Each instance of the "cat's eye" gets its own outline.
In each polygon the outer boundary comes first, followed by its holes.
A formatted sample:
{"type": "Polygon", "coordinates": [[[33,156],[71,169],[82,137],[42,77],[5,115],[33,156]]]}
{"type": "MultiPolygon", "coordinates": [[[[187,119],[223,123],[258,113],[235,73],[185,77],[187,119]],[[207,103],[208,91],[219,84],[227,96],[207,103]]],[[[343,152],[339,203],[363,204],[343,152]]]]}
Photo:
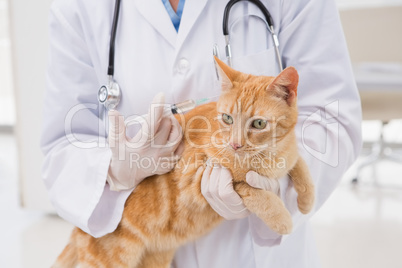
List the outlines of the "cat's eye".
{"type": "Polygon", "coordinates": [[[257,129],[264,129],[266,127],[267,123],[268,122],[262,119],[257,119],[252,122],[252,127],[256,128],[257,129]]]}
{"type": "Polygon", "coordinates": [[[233,119],[230,115],[226,114],[222,114],[222,118],[223,122],[225,122],[227,124],[233,124],[233,119]]]}

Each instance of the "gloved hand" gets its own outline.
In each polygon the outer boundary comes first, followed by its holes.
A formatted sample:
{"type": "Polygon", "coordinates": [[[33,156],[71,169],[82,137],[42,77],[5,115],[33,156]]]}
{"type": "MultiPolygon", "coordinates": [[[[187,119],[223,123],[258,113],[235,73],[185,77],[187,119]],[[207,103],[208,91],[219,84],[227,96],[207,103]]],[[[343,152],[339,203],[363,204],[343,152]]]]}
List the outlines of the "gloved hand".
{"type": "MultiPolygon", "coordinates": [[[[201,191],[203,195],[212,208],[221,216],[227,220],[240,219],[246,217],[251,213],[245,206],[240,196],[234,191],[231,172],[227,169],[218,165],[213,166],[208,162],[203,174],[201,182],[201,191]]],[[[251,171],[246,174],[246,181],[253,187],[275,192],[277,195],[279,192],[279,183],[276,179],[272,179],[262,176],[255,172],[251,171]]]]}
{"type": "Polygon", "coordinates": [[[126,138],[126,126],[123,117],[115,110],[109,111],[109,146],[112,152],[112,158],[109,168],[107,181],[111,190],[116,191],[130,189],[135,187],[145,178],[157,174],[163,174],[169,172],[180,158],[183,148],[181,140],[182,136],[182,130],[180,124],[172,115],[164,116],[164,95],[160,93],[154,97],[151,107],[148,114],[143,116],[144,120],[139,120],[140,124],[140,129],[133,138],[126,138]]]}
{"type": "Polygon", "coordinates": [[[280,192],[280,186],[279,181],[278,179],[274,179],[263,176],[253,171],[249,171],[246,175],[246,180],[249,185],[255,188],[264,189],[262,190],[271,191],[275,193],[275,194],[279,196],[280,192]]]}

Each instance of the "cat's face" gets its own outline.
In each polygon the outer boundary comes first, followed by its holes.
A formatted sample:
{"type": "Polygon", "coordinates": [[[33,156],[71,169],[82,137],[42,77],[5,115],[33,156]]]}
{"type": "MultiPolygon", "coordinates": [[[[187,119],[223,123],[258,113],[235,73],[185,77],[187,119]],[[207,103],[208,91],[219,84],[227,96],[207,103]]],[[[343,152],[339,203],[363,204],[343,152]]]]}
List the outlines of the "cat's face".
{"type": "Polygon", "coordinates": [[[297,110],[296,97],[298,78],[297,71],[293,68],[288,68],[276,77],[257,76],[247,75],[236,71],[228,67],[222,61],[216,60],[221,69],[220,74],[222,82],[222,94],[217,104],[218,118],[221,128],[221,141],[228,151],[243,156],[250,155],[252,156],[269,148],[272,152],[277,148],[282,139],[294,128],[297,120],[297,110]]]}

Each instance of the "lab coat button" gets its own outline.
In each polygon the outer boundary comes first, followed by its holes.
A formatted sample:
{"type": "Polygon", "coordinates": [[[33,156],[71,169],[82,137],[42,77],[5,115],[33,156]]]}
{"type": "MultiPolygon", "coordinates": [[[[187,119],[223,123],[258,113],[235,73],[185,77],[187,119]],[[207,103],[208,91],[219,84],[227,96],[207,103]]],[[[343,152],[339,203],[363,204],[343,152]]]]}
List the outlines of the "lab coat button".
{"type": "Polygon", "coordinates": [[[184,58],[183,58],[179,60],[178,65],[178,72],[182,74],[185,74],[188,70],[190,66],[190,64],[188,60],[184,58]]]}

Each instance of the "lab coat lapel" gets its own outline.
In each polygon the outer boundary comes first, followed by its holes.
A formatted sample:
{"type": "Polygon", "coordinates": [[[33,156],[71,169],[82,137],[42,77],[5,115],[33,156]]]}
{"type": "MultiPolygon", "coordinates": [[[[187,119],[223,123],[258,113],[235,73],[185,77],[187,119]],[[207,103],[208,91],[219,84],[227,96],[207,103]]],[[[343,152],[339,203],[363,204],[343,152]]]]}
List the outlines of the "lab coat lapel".
{"type": "Polygon", "coordinates": [[[165,8],[161,0],[135,0],[135,3],[138,10],[143,16],[155,29],[157,31],[174,47],[176,43],[177,33],[165,8]]]}
{"type": "Polygon", "coordinates": [[[181,45],[182,45],[189,34],[190,31],[199,17],[202,12],[208,1],[209,0],[186,0],[184,7],[180,25],[177,41],[177,48],[179,49],[181,45]]]}

